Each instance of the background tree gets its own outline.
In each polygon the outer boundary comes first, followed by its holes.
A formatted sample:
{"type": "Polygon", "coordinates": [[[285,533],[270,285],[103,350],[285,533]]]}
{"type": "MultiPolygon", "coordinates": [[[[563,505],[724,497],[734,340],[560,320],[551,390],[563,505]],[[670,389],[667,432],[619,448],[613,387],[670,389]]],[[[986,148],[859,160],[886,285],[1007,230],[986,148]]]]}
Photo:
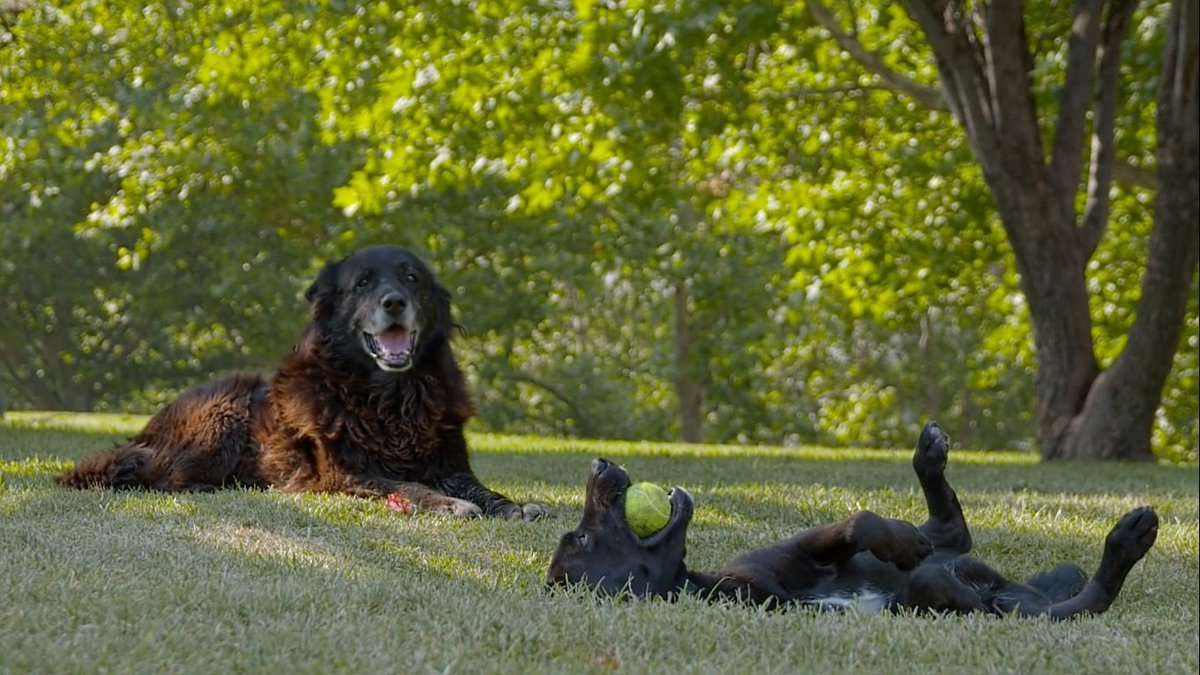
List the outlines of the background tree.
{"type": "Polygon", "coordinates": [[[912,0],[909,7],[935,54],[946,98],[965,131],[991,189],[1021,273],[1022,288],[1028,300],[1038,358],[1037,423],[1042,456],[1049,459],[1151,458],[1150,431],[1182,329],[1200,244],[1197,89],[1200,53],[1197,48],[1197,1],[1174,0],[1167,23],[1157,109],[1159,190],[1136,317],[1122,353],[1102,372],[1095,355],[1086,277],[1087,265],[1108,225],[1122,50],[1138,1],[1076,2],[1048,149],[1044,150],[1031,44],[1021,3],[972,4],[956,2],[912,0]],[[1092,118],[1090,163],[1085,157],[1089,110],[1092,118]],[[1088,164],[1084,199],[1079,209],[1080,175],[1088,164]]]}
{"type": "MultiPolygon", "coordinates": [[[[1128,266],[1128,248],[1118,255],[1102,246],[1105,236],[1126,238],[1127,232],[1112,233],[1113,201],[1154,186],[1152,140],[1136,129],[1153,128],[1154,82],[1158,82],[1157,102],[1159,130],[1159,168],[1163,152],[1188,154],[1189,135],[1179,130],[1193,123],[1195,77],[1178,73],[1195,72],[1194,32],[1173,27],[1195,13],[1195,3],[1174,3],[1168,20],[1166,3],[1156,3],[1139,15],[1137,2],[1077,3],[1072,16],[1059,16],[1042,5],[1026,10],[1021,3],[910,2],[909,9],[933,50],[943,86],[939,91],[904,73],[868,46],[851,11],[850,31],[826,4],[813,0],[806,3],[814,19],[878,82],[934,110],[949,106],[961,124],[987,180],[1021,275],[1022,292],[1029,302],[1038,361],[1036,422],[1042,455],[1051,459],[1149,458],[1152,428],[1182,328],[1195,325],[1186,307],[1195,304],[1196,230],[1194,163],[1173,161],[1169,170],[1185,172],[1171,181],[1190,186],[1169,198],[1193,205],[1164,204],[1165,193],[1158,191],[1154,233],[1149,239],[1141,295],[1115,304],[1111,296],[1128,293],[1106,272],[1113,263],[1128,266]],[[1122,316],[1114,323],[1114,305],[1129,306],[1138,301],[1137,318],[1122,316]],[[1091,156],[1085,161],[1084,148],[1090,114],[1091,156]],[[1141,75],[1151,63],[1164,79],[1141,75]],[[1131,45],[1124,40],[1133,25],[1138,41],[1131,45]],[[1097,347],[1097,329],[1112,341],[1097,347]],[[1043,158],[1043,138],[1050,140],[1050,157],[1043,158]],[[1124,195],[1112,189],[1114,178],[1123,186],[1124,195]],[[1085,182],[1078,180],[1083,166],[1089,167],[1085,182]]],[[[1131,214],[1118,208],[1116,220],[1127,220],[1131,214]]]]}

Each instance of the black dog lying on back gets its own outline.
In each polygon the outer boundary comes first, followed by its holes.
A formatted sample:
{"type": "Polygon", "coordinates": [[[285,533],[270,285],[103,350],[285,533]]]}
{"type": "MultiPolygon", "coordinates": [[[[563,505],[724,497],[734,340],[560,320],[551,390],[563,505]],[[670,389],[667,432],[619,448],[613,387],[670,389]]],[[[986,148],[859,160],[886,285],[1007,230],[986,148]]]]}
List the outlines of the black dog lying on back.
{"type": "Polygon", "coordinates": [[[1065,564],[1034,576],[1025,584],[1009,581],[982,561],[968,556],[972,542],[957,496],[944,477],[949,439],[935,422],[923,429],[912,462],[928,505],[929,519],[920,527],[863,510],[838,523],[807,530],[781,542],[749,553],[713,573],[689,570],[684,563],[686,531],[693,514],[693,499],[680,487],[670,491],[671,513],[667,526],[643,540],[633,533],[624,519],[624,494],[631,481],[622,467],[603,459],[594,460],[586,491],[584,512],[579,528],[562,536],[547,573],[549,585],[585,584],[604,593],[669,598],[685,591],[772,606],[784,604],[871,612],[903,608],[925,611],[982,612],[1063,618],[1104,612],[1112,605],[1133,565],[1147,553],[1157,537],[1158,517],[1151,507],[1136,508],[1120,519],[1107,538],[1101,564],[1089,580],[1077,565],[1065,564]]]}

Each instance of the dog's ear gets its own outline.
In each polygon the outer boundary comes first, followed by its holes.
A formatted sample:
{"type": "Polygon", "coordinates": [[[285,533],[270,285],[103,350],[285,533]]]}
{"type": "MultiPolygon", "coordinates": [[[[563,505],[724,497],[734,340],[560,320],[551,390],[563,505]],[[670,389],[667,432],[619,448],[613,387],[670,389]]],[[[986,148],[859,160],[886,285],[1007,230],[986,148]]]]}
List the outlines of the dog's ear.
{"type": "Polygon", "coordinates": [[[462,329],[453,321],[452,314],[452,293],[439,283],[435,282],[432,289],[432,294],[434,302],[436,322],[437,327],[445,334],[447,338],[451,337],[452,330],[456,328],[462,329]]]}
{"type": "Polygon", "coordinates": [[[336,282],[339,263],[332,261],[327,261],[315,280],[308,288],[305,293],[305,300],[311,304],[314,303],[317,299],[327,297],[333,294],[336,290],[336,282]]]}

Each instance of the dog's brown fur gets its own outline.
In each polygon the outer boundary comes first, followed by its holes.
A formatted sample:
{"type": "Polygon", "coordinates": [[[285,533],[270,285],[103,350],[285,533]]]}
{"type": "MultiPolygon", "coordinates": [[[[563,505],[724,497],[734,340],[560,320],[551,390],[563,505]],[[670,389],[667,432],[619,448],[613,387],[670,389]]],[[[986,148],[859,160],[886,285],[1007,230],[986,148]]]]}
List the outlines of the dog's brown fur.
{"type": "Polygon", "coordinates": [[[231,485],[275,488],[290,492],[313,491],[380,497],[398,492],[422,509],[462,516],[481,514],[530,519],[546,514],[538,504],[519,505],[484,487],[471,471],[463,429],[474,408],[450,346],[450,295],[416,256],[396,247],[374,247],[326,265],[308,292],[310,319],[295,350],[283,360],[273,379],[245,373],[191,389],[153,417],[141,433],[114,451],[86,458],[56,480],[63,486],[203,491],[231,485]],[[405,336],[395,353],[375,354],[367,344],[380,348],[378,339],[363,337],[375,331],[405,336]]]}

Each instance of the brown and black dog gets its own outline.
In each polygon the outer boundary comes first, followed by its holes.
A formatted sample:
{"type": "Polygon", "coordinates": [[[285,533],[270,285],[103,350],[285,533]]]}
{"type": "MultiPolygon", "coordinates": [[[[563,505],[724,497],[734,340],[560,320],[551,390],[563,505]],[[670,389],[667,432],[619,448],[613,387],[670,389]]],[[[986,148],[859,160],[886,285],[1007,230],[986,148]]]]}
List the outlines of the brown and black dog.
{"type": "Polygon", "coordinates": [[[269,381],[256,374],[241,374],[191,389],[153,417],[141,433],[116,450],[87,458],[56,480],[63,486],[203,491],[231,485],[339,493],[368,497],[402,494],[418,508],[444,514],[532,519],[546,514],[546,508],[537,504],[520,505],[483,486],[471,469],[462,426],[475,411],[451,348],[452,319],[449,293],[416,255],[398,247],[365,248],[338,262],[328,263],[308,290],[309,320],[297,345],[269,381]]]}
{"type": "Polygon", "coordinates": [[[684,563],[686,534],[694,509],[692,497],[678,486],[671,491],[671,513],[667,526],[644,540],[633,534],[625,520],[623,499],[631,480],[622,468],[604,459],[594,460],[587,485],[583,517],[578,528],[563,535],[550,563],[547,580],[550,585],[585,584],[604,593],[669,598],[687,592],[769,606],[804,606],[869,612],[904,608],[921,611],[1013,613],[1061,618],[1105,612],[1116,598],[1130,570],[1149,550],[1157,537],[1158,519],[1153,509],[1141,506],[1122,517],[1108,536],[1099,567],[1089,580],[1078,566],[1066,564],[1034,576],[1025,584],[1010,581],[981,561],[967,555],[973,545],[957,496],[944,477],[948,453],[948,436],[933,422],[923,429],[912,462],[928,505],[929,519],[921,527],[863,511],[837,523],[804,531],[789,539],[744,555],[728,566],[713,572],[690,571],[684,563]]]}

